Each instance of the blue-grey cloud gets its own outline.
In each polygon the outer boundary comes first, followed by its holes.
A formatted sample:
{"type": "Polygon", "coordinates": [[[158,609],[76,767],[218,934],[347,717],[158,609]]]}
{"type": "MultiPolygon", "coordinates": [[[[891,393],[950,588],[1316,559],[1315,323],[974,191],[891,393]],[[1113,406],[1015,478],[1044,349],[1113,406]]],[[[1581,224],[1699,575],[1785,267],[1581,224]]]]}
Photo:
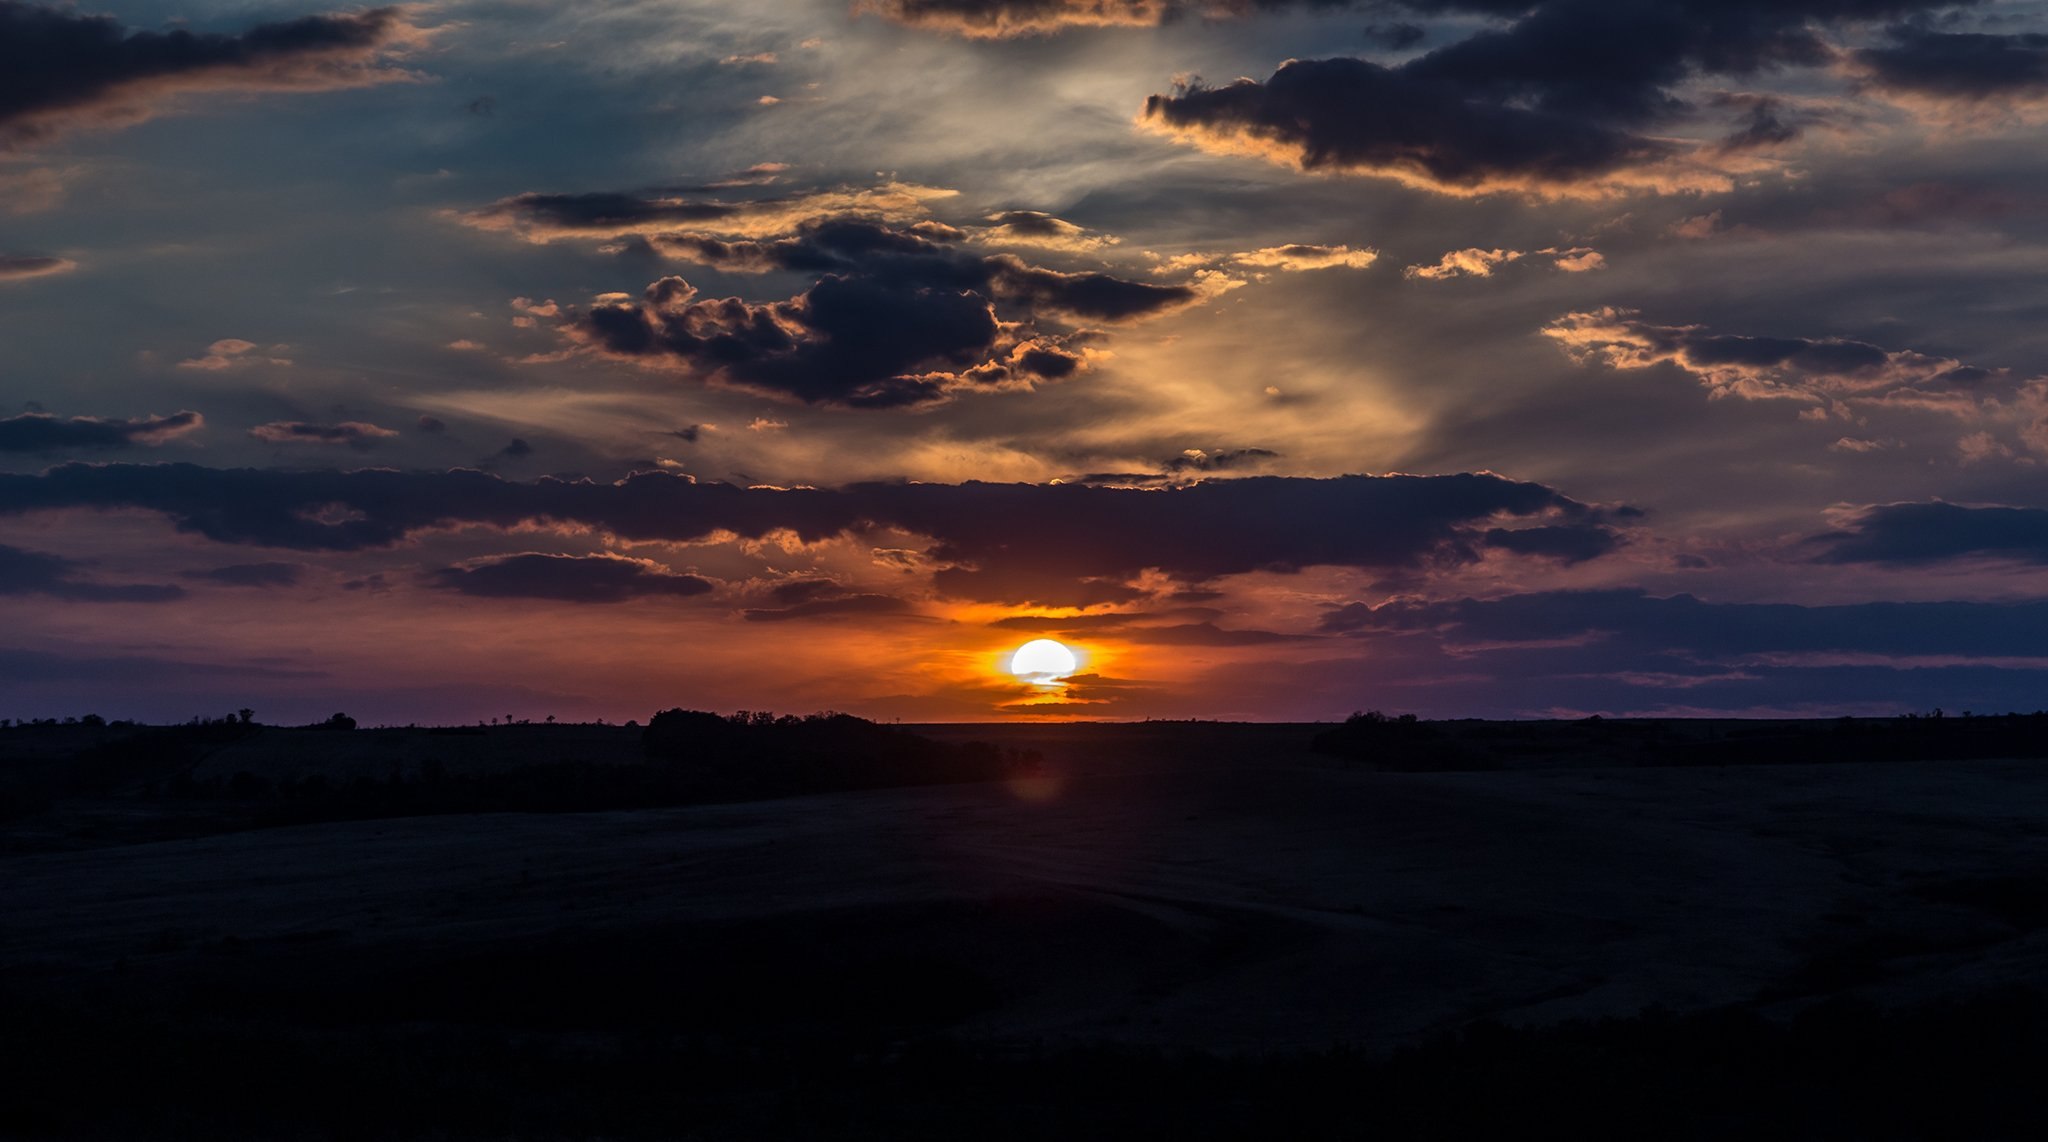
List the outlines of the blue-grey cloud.
{"type": "Polygon", "coordinates": [[[279,587],[296,585],[304,579],[308,567],[301,563],[272,561],[230,565],[215,568],[186,571],[182,573],[185,578],[246,587],[279,587]]]}
{"type": "Polygon", "coordinates": [[[2048,33],[1993,34],[1938,31],[1921,24],[1903,24],[1889,28],[1890,44],[1855,51],[1853,58],[1874,85],[1888,90],[1957,101],[1974,102],[2015,95],[2040,96],[2048,93],[2048,33]]]}
{"type": "Polygon", "coordinates": [[[72,602],[167,602],[185,596],[183,589],[175,585],[108,585],[82,577],[84,565],[74,560],[0,544],[0,595],[41,595],[72,602]]]}
{"type": "Polygon", "coordinates": [[[608,555],[576,556],[531,552],[479,559],[432,572],[427,578],[431,584],[471,596],[489,598],[526,598],[581,603],[618,603],[634,599],[686,597],[710,593],[715,585],[700,576],[675,573],[647,560],[608,555]]]}
{"type": "Polygon", "coordinates": [[[1937,501],[1878,505],[1863,509],[1842,529],[1813,540],[1821,549],[1818,560],[1825,563],[1918,566],[1971,557],[2006,559],[2033,564],[2048,564],[2048,510],[2033,507],[1967,506],[1937,501]]]}
{"type": "Polygon", "coordinates": [[[1322,628],[1332,632],[1391,634],[1433,633],[1450,646],[1537,644],[1580,638],[1591,640],[1608,669],[1640,667],[1636,654],[1675,654],[1713,661],[1739,660],[1767,653],[1841,652],[1904,656],[1956,655],[2041,657],[2048,638],[2048,602],[2006,603],[1952,602],[1880,602],[1821,606],[1713,603],[1685,594],[1661,598],[1637,589],[1529,593],[1496,599],[1400,600],[1374,606],[1354,603],[1326,614],[1322,628]]]}
{"type": "Polygon", "coordinates": [[[36,412],[0,419],[0,452],[46,453],[73,450],[120,450],[137,444],[156,445],[200,429],[205,421],[197,412],[182,411],[170,416],[117,420],[88,417],[61,418],[36,412]]]}
{"type": "Polygon", "coordinates": [[[323,90],[392,81],[406,76],[389,63],[389,52],[419,34],[398,6],[255,25],[240,34],[201,33],[179,28],[161,32],[126,28],[112,18],[6,0],[0,0],[0,147],[40,137],[72,124],[107,125],[147,119],[180,94],[213,91],[323,90]]]}

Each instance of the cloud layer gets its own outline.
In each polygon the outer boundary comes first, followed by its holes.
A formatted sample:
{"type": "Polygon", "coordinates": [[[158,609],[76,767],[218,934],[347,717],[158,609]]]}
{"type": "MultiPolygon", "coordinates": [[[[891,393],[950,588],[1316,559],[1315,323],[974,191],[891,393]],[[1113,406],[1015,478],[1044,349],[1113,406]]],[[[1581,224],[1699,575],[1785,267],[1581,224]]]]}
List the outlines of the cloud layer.
{"type": "MultiPolygon", "coordinates": [[[[213,540],[308,551],[350,551],[388,547],[431,531],[477,525],[502,530],[541,524],[596,530],[630,541],[698,542],[724,535],[756,539],[784,531],[806,542],[891,529],[928,538],[935,587],[957,598],[1069,605],[1134,597],[1129,582],[1151,568],[1188,583],[1252,571],[1293,571],[1316,566],[1392,569],[1471,563],[1488,548],[1572,561],[1593,557],[1614,546],[1606,514],[1542,486],[1488,475],[1352,477],[1320,480],[1254,476],[1152,491],[1078,485],[868,484],[839,489],[742,488],[647,472],[613,484],[546,479],[523,484],[468,470],[440,473],[223,470],[187,465],[66,465],[36,476],[0,476],[0,512],[132,508],[161,513],[181,529],[213,540]],[[1538,525],[1535,531],[1511,530],[1511,522],[1538,525]]],[[[465,568],[446,582],[526,582],[529,573],[617,576],[634,569],[606,564],[559,564],[528,561],[465,568]]]]}

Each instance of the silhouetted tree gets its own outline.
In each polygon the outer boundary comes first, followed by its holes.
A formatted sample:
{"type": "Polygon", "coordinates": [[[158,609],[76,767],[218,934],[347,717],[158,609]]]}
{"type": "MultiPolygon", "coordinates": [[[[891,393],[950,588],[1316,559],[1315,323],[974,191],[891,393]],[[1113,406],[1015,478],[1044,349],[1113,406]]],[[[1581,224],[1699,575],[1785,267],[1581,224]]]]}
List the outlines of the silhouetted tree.
{"type": "Polygon", "coordinates": [[[356,720],[344,713],[338,712],[322,723],[322,728],[332,730],[351,731],[357,728],[356,720]]]}

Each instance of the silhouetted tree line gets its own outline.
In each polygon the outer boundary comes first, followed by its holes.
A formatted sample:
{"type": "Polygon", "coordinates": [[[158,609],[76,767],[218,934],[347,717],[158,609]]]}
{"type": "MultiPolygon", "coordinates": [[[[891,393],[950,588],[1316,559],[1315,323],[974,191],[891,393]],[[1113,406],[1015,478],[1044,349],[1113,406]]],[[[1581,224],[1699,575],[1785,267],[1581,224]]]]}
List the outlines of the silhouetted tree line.
{"type": "Polygon", "coordinates": [[[944,744],[902,729],[833,711],[798,717],[746,710],[729,716],[677,708],[657,712],[642,732],[643,748],[650,759],[696,772],[714,785],[732,784],[758,793],[805,792],[991,779],[1002,776],[1007,766],[1003,753],[989,743],[944,744]]]}
{"type": "Polygon", "coordinates": [[[1591,765],[1700,766],[2048,758],[2048,712],[1956,717],[1937,711],[1894,718],[1843,718],[1831,722],[1759,721],[1700,726],[1655,719],[1607,719],[1595,716],[1573,721],[1489,722],[1425,722],[1410,714],[1392,716],[1377,711],[1357,712],[1340,725],[1314,735],[1313,750],[1390,771],[1488,770],[1525,762],[1591,765]]]}
{"type": "Polygon", "coordinates": [[[385,776],[338,779],[318,774],[280,780],[245,771],[202,780],[180,771],[154,786],[161,795],[182,798],[224,798],[252,806],[257,824],[272,825],[317,821],[500,811],[569,812],[657,807],[895,786],[988,780],[1034,760],[983,742],[945,744],[848,715],[831,713],[798,717],[746,712],[731,716],[676,709],[657,714],[643,732],[645,764],[619,764],[567,760],[453,775],[433,761],[410,773],[395,768],[385,776]]]}
{"type": "Polygon", "coordinates": [[[1388,715],[1377,710],[1354,712],[1343,724],[1315,735],[1311,744],[1315,751],[1389,770],[1410,771],[1469,770],[1499,768],[1498,763],[1483,753],[1462,746],[1436,724],[1420,721],[1415,714],[1388,715]]]}
{"type": "Polygon", "coordinates": [[[1841,719],[1827,726],[1763,723],[1753,727],[1735,727],[1711,740],[1678,742],[1672,750],[1672,763],[1698,765],[1762,764],[1796,764],[1867,761],[1928,761],[2008,758],[2031,759],[2048,758],[2048,711],[2025,714],[1955,717],[1910,715],[1895,719],[1841,719]]]}
{"type": "Polygon", "coordinates": [[[37,757],[10,757],[0,768],[0,820],[46,808],[52,797],[81,794],[100,795],[145,790],[179,779],[220,747],[262,731],[260,727],[231,716],[217,719],[196,718],[182,725],[147,727],[128,722],[112,722],[98,740],[67,754],[37,757]]]}

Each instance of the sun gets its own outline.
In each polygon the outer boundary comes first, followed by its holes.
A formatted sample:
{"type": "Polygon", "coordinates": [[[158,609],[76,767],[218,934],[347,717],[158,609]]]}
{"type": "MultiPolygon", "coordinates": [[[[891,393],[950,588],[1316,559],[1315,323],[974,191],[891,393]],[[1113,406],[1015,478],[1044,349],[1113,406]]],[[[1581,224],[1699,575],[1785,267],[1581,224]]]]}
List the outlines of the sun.
{"type": "Polygon", "coordinates": [[[1024,681],[1042,685],[1055,683],[1074,673],[1079,668],[1079,661],[1074,651],[1056,640],[1039,639],[1027,643],[1015,650],[1010,657],[1008,668],[1011,674],[1024,681]]]}

